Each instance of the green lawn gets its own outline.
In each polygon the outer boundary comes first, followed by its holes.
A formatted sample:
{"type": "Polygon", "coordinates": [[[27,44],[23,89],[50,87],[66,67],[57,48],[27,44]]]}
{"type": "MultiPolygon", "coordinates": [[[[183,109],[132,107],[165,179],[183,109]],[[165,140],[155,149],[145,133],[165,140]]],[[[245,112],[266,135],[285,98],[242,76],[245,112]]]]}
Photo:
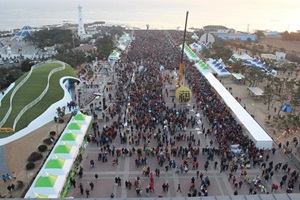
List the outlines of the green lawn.
{"type": "MultiPolygon", "coordinates": [[[[34,70],[31,76],[25,84],[18,91],[15,95],[13,102],[13,107],[12,112],[5,124],[4,123],[3,127],[12,127],[15,118],[22,109],[29,103],[38,97],[45,88],[47,84],[47,79],[49,72],[55,68],[60,67],[60,64],[52,63],[48,63],[34,70]]],[[[59,100],[63,97],[63,91],[59,84],[60,78],[64,76],[72,76],[77,77],[75,73],[72,68],[67,64],[65,70],[57,72],[52,75],[50,79],[50,86],[48,91],[42,100],[23,115],[19,121],[16,127],[16,131],[26,127],[30,122],[36,118],[41,114],[51,105],[59,100]]],[[[5,99],[3,99],[2,103],[0,115],[1,120],[5,114],[6,107],[9,106],[9,99],[10,95],[7,95],[5,99]],[[3,114],[2,109],[5,109],[3,114]]],[[[16,83],[20,82],[19,78],[16,83]]],[[[24,78],[25,76],[20,77],[24,78]]]]}
{"type": "Polygon", "coordinates": [[[17,85],[25,78],[28,73],[25,74],[20,77],[20,78],[15,81],[15,85],[2,100],[1,102],[0,111],[0,121],[1,121],[7,112],[9,108],[9,100],[12,92],[16,85],[17,85]]]}
{"type": "Polygon", "coordinates": [[[14,134],[13,132],[0,132],[0,139],[3,138],[9,137],[10,136],[14,134]]]}

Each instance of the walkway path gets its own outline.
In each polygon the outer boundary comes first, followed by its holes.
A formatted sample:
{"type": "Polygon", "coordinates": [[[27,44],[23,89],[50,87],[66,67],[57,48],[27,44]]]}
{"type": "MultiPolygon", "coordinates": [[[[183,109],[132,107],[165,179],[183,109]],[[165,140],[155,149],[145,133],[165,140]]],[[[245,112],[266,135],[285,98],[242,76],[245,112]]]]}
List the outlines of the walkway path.
{"type": "Polygon", "coordinates": [[[5,174],[9,173],[9,172],[6,165],[5,158],[5,153],[4,146],[0,146],[0,174],[5,174]]]}

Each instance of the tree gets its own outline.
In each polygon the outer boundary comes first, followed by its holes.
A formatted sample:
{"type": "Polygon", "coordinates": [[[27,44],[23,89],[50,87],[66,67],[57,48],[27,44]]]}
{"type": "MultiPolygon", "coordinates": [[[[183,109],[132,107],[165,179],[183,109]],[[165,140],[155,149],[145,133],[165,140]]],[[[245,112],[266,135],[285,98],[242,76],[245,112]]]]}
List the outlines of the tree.
{"type": "Polygon", "coordinates": [[[31,60],[27,58],[27,59],[24,60],[21,64],[21,69],[23,72],[27,72],[31,70],[31,68],[34,64],[31,60]]]}
{"type": "Polygon", "coordinates": [[[106,35],[101,38],[99,38],[96,42],[97,49],[99,56],[103,58],[107,58],[109,56],[113,49],[113,38],[111,36],[107,35],[106,35]]]}
{"type": "Polygon", "coordinates": [[[292,33],[290,33],[286,31],[282,33],[281,32],[282,39],[285,40],[300,41],[300,33],[290,32],[292,33]]]}
{"type": "Polygon", "coordinates": [[[26,41],[28,41],[32,43],[42,49],[47,46],[52,46],[56,44],[72,44],[73,40],[72,30],[68,30],[60,29],[57,28],[55,29],[48,30],[46,29],[34,32],[34,33],[35,34],[29,35],[26,37],[26,41]]]}
{"type": "Polygon", "coordinates": [[[14,70],[10,70],[8,73],[7,75],[6,73],[6,80],[8,83],[12,83],[16,81],[22,74],[22,71],[19,69],[12,69],[14,70]]]}
{"type": "Polygon", "coordinates": [[[270,110],[270,106],[271,104],[274,100],[274,91],[272,87],[271,86],[267,86],[265,87],[264,88],[264,92],[263,99],[265,104],[267,104],[268,108],[266,109],[270,110]]]}
{"type": "Polygon", "coordinates": [[[258,30],[254,33],[257,37],[257,40],[259,40],[263,37],[265,36],[263,32],[263,31],[258,30]]]}
{"type": "Polygon", "coordinates": [[[249,81],[249,87],[251,87],[255,86],[265,78],[265,72],[264,72],[258,68],[251,68],[249,73],[247,77],[246,78],[247,81],[249,81]]]}
{"type": "Polygon", "coordinates": [[[207,48],[204,48],[201,53],[202,54],[204,58],[208,58],[211,57],[211,53],[210,52],[207,48]]]}
{"type": "Polygon", "coordinates": [[[55,59],[60,60],[67,63],[74,68],[76,68],[85,62],[86,62],[86,56],[84,52],[80,51],[67,51],[60,54],[55,55],[55,59]]]}
{"type": "Polygon", "coordinates": [[[226,47],[226,42],[223,40],[219,40],[219,41],[214,43],[212,46],[212,51],[215,52],[211,54],[211,57],[215,59],[219,59],[220,58],[222,59],[224,63],[227,63],[231,57],[233,53],[231,49],[227,48],[226,47]]]}
{"type": "Polygon", "coordinates": [[[94,73],[95,72],[91,69],[89,69],[87,73],[87,75],[89,79],[93,77],[94,73]]]}
{"type": "Polygon", "coordinates": [[[299,79],[296,83],[295,81],[295,86],[297,87],[293,87],[291,94],[291,96],[290,103],[293,108],[292,112],[295,114],[296,112],[297,114],[300,104],[300,89],[299,84],[300,86],[300,81],[299,79]]]}
{"type": "Polygon", "coordinates": [[[235,72],[244,74],[245,70],[246,70],[246,66],[241,59],[237,59],[233,57],[231,58],[232,62],[232,65],[234,69],[235,72]]]}
{"type": "Polygon", "coordinates": [[[57,110],[57,116],[58,118],[57,118],[59,122],[59,118],[60,119],[63,117],[64,117],[65,113],[65,107],[61,107],[63,108],[59,107],[55,110],[57,110]]]}
{"type": "Polygon", "coordinates": [[[8,68],[4,67],[1,67],[0,70],[0,88],[3,89],[8,87],[8,86],[22,75],[25,73],[19,68],[21,67],[16,66],[12,66],[8,68]]]}

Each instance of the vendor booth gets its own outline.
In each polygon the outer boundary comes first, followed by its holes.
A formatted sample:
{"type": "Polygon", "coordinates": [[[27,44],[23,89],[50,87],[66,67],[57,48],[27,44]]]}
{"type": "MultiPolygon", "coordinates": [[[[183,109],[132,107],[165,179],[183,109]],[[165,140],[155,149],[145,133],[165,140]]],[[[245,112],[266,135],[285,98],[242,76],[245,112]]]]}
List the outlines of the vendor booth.
{"type": "Polygon", "coordinates": [[[67,191],[66,183],[67,183],[69,179],[69,175],[74,168],[74,164],[77,158],[84,146],[83,144],[87,142],[84,139],[86,134],[90,134],[90,129],[92,120],[92,116],[86,116],[79,112],[73,117],[67,125],[65,130],[61,135],[47,159],[30,187],[25,196],[25,198],[63,198],[65,193],[63,192],[67,191]]]}

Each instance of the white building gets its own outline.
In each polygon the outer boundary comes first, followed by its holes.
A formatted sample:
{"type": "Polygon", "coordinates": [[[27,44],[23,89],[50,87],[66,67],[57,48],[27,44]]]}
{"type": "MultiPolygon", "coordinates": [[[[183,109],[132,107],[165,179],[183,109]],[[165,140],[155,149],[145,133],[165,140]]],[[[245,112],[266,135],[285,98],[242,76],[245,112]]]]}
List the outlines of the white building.
{"type": "Polygon", "coordinates": [[[78,31],[77,33],[79,38],[83,40],[83,39],[87,39],[88,38],[92,36],[90,35],[88,35],[85,30],[84,25],[82,13],[82,7],[80,4],[78,7],[78,31]]]}
{"type": "Polygon", "coordinates": [[[286,56],[286,53],[282,52],[276,52],[275,55],[276,55],[276,59],[277,61],[284,60],[285,60],[286,56]]]}
{"type": "Polygon", "coordinates": [[[276,60],[276,56],[273,54],[261,54],[261,58],[264,59],[276,60]]]}
{"type": "Polygon", "coordinates": [[[204,26],[203,28],[205,32],[212,33],[231,33],[236,31],[234,29],[230,29],[224,26],[220,25],[206,25],[208,26],[204,26]]]}
{"type": "Polygon", "coordinates": [[[82,14],[82,7],[80,4],[78,7],[78,35],[79,37],[83,35],[87,35],[86,34],[84,27],[83,19],[82,14]]]}

